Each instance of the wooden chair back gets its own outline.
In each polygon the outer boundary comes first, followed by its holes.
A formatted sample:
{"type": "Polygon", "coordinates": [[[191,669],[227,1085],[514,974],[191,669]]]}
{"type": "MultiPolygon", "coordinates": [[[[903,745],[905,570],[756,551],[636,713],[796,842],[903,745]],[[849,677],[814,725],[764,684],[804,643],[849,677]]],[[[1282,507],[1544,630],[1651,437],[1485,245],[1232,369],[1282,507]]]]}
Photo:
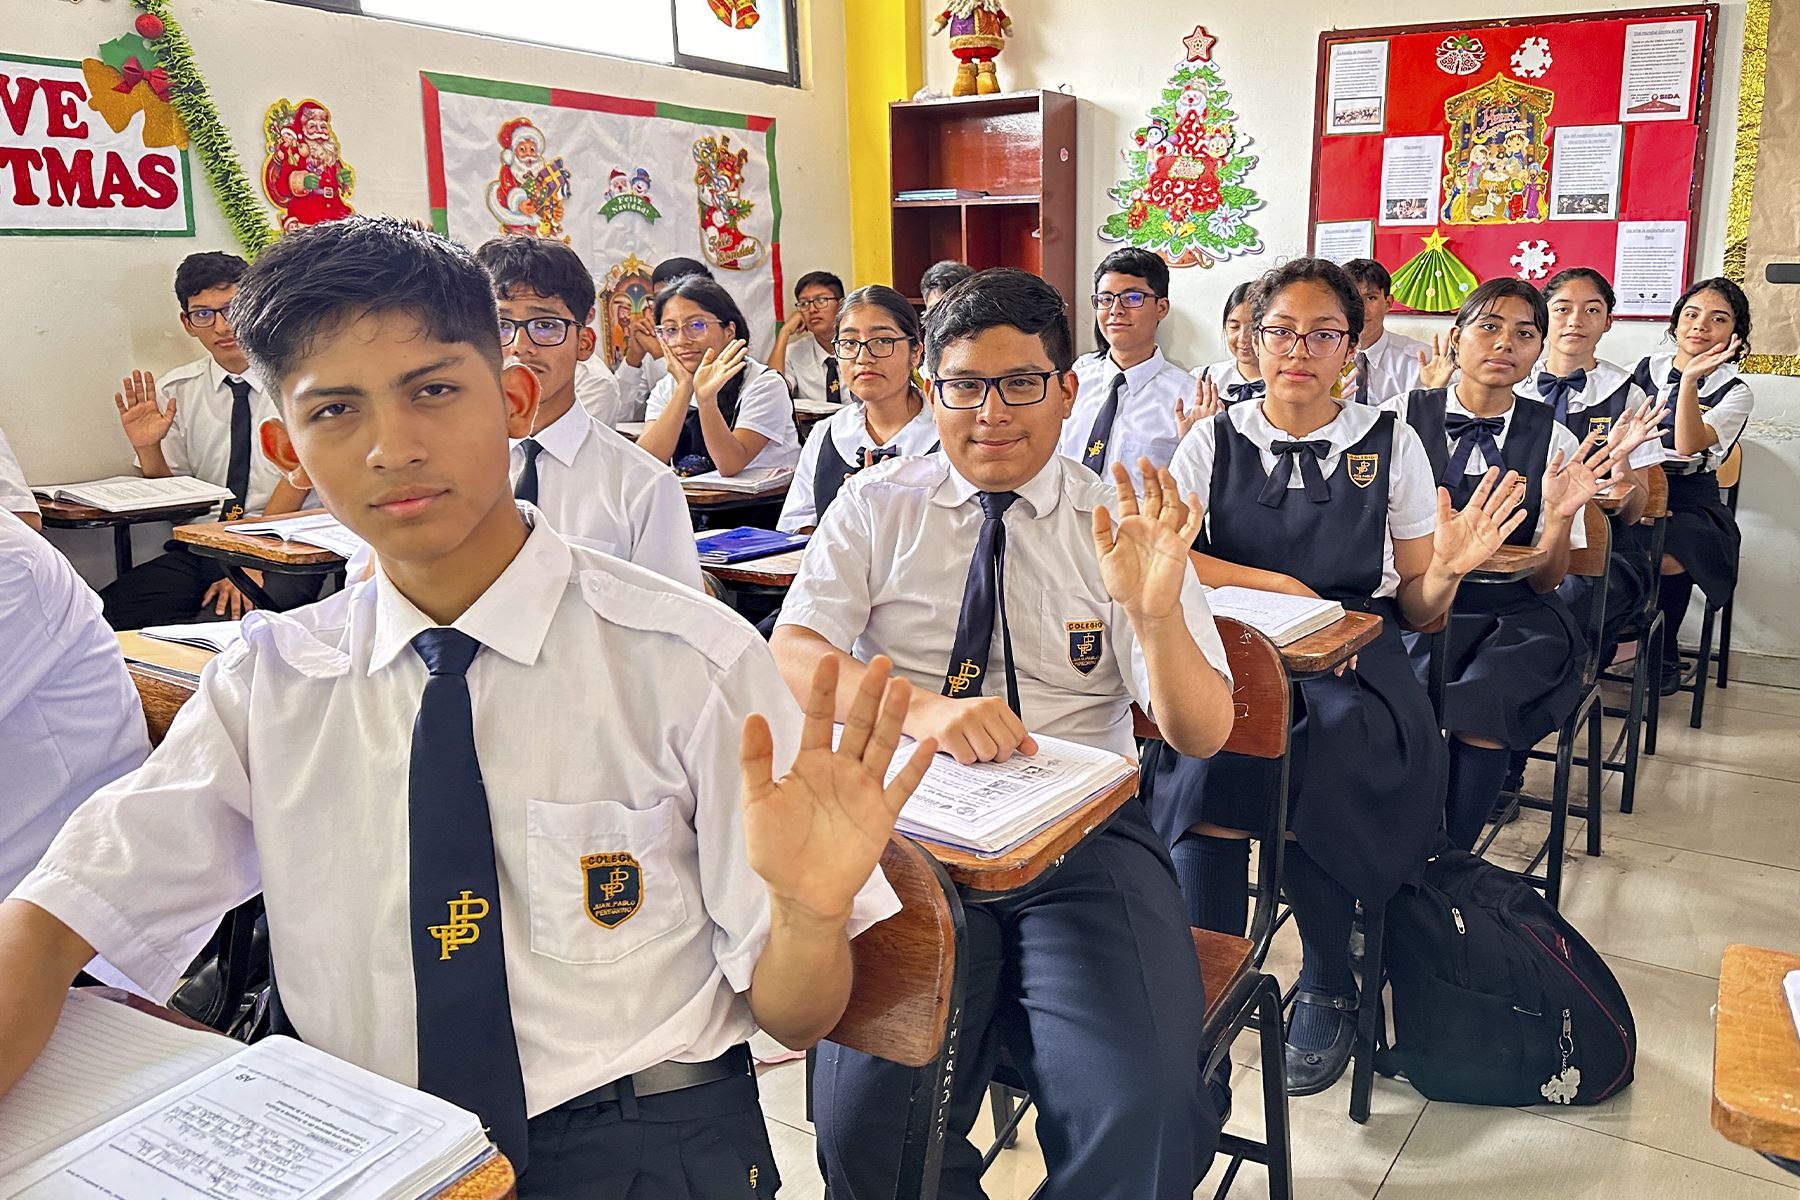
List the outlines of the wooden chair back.
{"type": "Polygon", "coordinates": [[[1723,490],[1735,488],[1741,480],[1742,462],[1742,444],[1740,440],[1730,451],[1716,473],[1717,484],[1723,490]]]}
{"type": "Polygon", "coordinates": [[[1607,513],[1591,500],[1585,506],[1582,514],[1586,543],[1584,549],[1571,549],[1567,574],[1597,579],[1605,574],[1610,559],[1612,526],[1607,513]]]}
{"type": "MultiPolygon", "coordinates": [[[[1274,760],[1286,753],[1290,728],[1289,683],[1279,650],[1263,635],[1235,618],[1214,618],[1233,678],[1234,722],[1229,736],[1221,751],[1274,760]]],[[[1163,740],[1157,725],[1135,704],[1132,709],[1135,737],[1163,740]]]]}
{"type": "Polygon", "coordinates": [[[1644,510],[1640,518],[1640,523],[1649,524],[1668,515],[1668,484],[1666,472],[1660,465],[1653,465],[1646,469],[1647,485],[1647,498],[1644,510]]]}

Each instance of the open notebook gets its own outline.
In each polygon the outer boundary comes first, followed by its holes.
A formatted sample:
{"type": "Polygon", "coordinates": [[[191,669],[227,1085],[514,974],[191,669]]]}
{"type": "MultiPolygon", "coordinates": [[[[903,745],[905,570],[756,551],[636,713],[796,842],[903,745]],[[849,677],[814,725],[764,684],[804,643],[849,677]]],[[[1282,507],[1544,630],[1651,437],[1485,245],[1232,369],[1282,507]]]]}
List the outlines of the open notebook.
{"type": "Polygon", "coordinates": [[[1228,617],[1238,620],[1262,633],[1278,646],[1285,646],[1342,619],[1346,613],[1341,602],[1233,586],[1210,590],[1206,598],[1213,617],[1228,617]]]}
{"type": "Polygon", "coordinates": [[[287,542],[295,542],[334,552],[347,559],[355,556],[364,545],[361,539],[351,532],[328,512],[317,512],[251,523],[240,523],[232,527],[236,533],[275,537],[287,542]]]}
{"type": "Polygon", "coordinates": [[[733,476],[723,476],[717,470],[681,478],[683,489],[717,490],[758,496],[784,494],[793,480],[794,470],[787,466],[743,471],[733,476]]]}
{"type": "Polygon", "coordinates": [[[484,1163],[494,1153],[475,1115],[339,1060],[295,1040],[273,1036],[249,1047],[217,1034],[187,1029],[94,995],[72,991],[47,1048],[14,1089],[0,1100],[0,1200],[75,1200],[90,1197],[155,1197],[159,1200],[250,1198],[257,1200],[398,1199],[431,1196],[484,1163]]]}
{"type": "Polygon", "coordinates": [[[237,644],[242,638],[240,621],[203,622],[143,627],[139,632],[145,637],[175,644],[185,645],[220,653],[237,644]]]}
{"type": "Polygon", "coordinates": [[[146,478],[135,476],[119,476],[99,480],[34,489],[38,495],[57,501],[85,505],[108,512],[125,513],[194,504],[213,504],[230,498],[232,494],[228,489],[191,476],[177,476],[162,478],[146,478]]]}

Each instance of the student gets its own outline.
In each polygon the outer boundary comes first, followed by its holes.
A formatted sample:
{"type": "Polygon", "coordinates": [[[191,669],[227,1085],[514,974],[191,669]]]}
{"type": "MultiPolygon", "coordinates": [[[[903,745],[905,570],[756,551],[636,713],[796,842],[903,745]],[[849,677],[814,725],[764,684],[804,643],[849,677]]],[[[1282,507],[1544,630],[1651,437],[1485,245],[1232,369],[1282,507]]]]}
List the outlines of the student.
{"type": "Polygon", "coordinates": [[[836,404],[842,401],[839,365],[831,350],[838,313],[844,297],[844,284],[834,273],[815,270],[800,277],[794,285],[795,310],[778,328],[768,367],[784,378],[794,399],[836,404]]]}
{"type": "Polygon", "coordinates": [[[1167,465],[1180,439],[1175,410],[1195,388],[1193,376],[1168,361],[1157,344],[1157,328],[1169,312],[1167,263],[1159,256],[1131,246],[1108,254],[1096,269],[1094,281],[1095,337],[1100,349],[1075,361],[1078,390],[1072,415],[1064,424],[1059,452],[1109,479],[1109,463],[1122,463],[1130,467],[1144,457],[1159,468],[1167,465]]]}
{"type": "Polygon", "coordinates": [[[1696,583],[1710,604],[1721,606],[1729,599],[1737,581],[1741,535],[1735,518],[1720,497],[1715,474],[1740,439],[1754,406],[1753,393],[1735,365],[1750,347],[1751,315],[1747,297],[1738,285],[1722,277],[1702,280],[1689,287],[1672,309],[1666,335],[1674,342],[1674,350],[1645,357],[1635,366],[1634,379],[1668,406],[1661,444],[1671,456],[1665,463],[1670,507],[1658,597],[1664,620],[1663,695],[1673,694],[1680,686],[1679,630],[1696,583]]]}
{"type": "MultiPolygon", "coordinates": [[[[624,356],[615,374],[620,390],[620,404],[632,414],[623,419],[637,421],[643,419],[648,398],[655,387],[667,374],[663,345],[657,334],[652,310],[633,318],[624,356]]],[[[703,263],[688,257],[674,257],[658,262],[649,278],[652,297],[670,283],[691,275],[712,279],[712,273],[703,263]]]]}
{"type": "Polygon", "coordinates": [[[875,865],[900,805],[924,770],[927,742],[885,792],[880,783],[906,710],[906,684],[882,694],[885,662],[867,675],[838,750],[830,750],[834,670],[818,674],[805,725],[758,636],[724,608],[635,565],[568,543],[510,495],[506,435],[522,428],[537,399],[536,375],[502,362],[492,284],[471,256],[448,241],[392,218],[353,217],[284,234],[243,278],[236,314],[244,343],[282,408],[261,439],[270,459],[375,549],[377,575],[312,607],[246,619],[242,644],[217,658],[149,762],[84,803],[0,912],[0,1091],[13,1085],[45,1044],[74,971],[97,950],[155,994],[166,994],[205,935],[184,933],[262,891],[283,1012],[297,1034],[322,1050],[474,1110],[520,1170],[520,1197],[765,1198],[779,1189],[744,1040],[757,1025],[791,1045],[806,1045],[835,1026],[850,990],[849,937],[899,907],[875,865]],[[598,883],[623,885],[608,902],[598,883]]]}
{"type": "Polygon", "coordinates": [[[955,260],[942,260],[927,269],[922,275],[920,283],[920,294],[924,311],[928,315],[945,293],[975,273],[968,264],[955,260]]]}
{"type": "Polygon", "coordinates": [[[4,431],[0,429],[0,510],[11,512],[34,531],[42,531],[41,515],[36,499],[26,482],[23,472],[6,439],[4,431]]]}
{"type": "MultiPolygon", "coordinates": [[[[884,654],[917,686],[906,729],[967,763],[1034,754],[1041,733],[1136,757],[1129,708],[1133,698],[1152,711],[1169,737],[1196,755],[1214,752],[1230,731],[1231,710],[1225,660],[1203,593],[1182,554],[1199,516],[1181,503],[1167,474],[1146,465],[1142,508],[1120,463],[1111,488],[1055,451],[1074,397],[1071,337],[1060,294],[1036,275],[1003,268],[977,274],[945,294],[926,324],[928,369],[942,452],[880,465],[851,479],[822,520],[781,613],[771,646],[791,687],[803,688],[821,661],[838,664],[840,713],[867,661],[884,654]]],[[[1219,1104],[1199,1078],[1201,980],[1173,874],[1138,805],[1128,802],[1115,819],[1022,893],[965,907],[968,975],[939,1194],[978,1197],[980,1155],[967,1140],[1002,1044],[1031,1083],[1048,1170],[1047,1198],[1163,1200],[1190,1196],[1216,1145],[1219,1104]]],[[[827,1043],[818,1050],[812,1106],[827,1183],[834,1200],[891,1196],[912,1071],[827,1043]]]]}
{"type": "MultiPolygon", "coordinates": [[[[286,485],[273,465],[254,449],[257,428],[276,415],[275,407],[236,339],[230,309],[245,262],[241,257],[219,251],[188,255],[177,269],[174,286],[182,327],[207,352],[201,358],[164,374],[160,388],[150,371],[132,371],[113,400],[142,474],[149,479],[188,474],[231,490],[233,497],[221,503],[220,520],[258,513],[271,516],[299,509],[305,494],[286,485]]],[[[129,571],[100,592],[107,620],[116,630],[194,620],[197,615],[236,619],[253,606],[215,560],[198,556],[171,540],[164,554],[129,571]]],[[[285,605],[305,602],[317,595],[318,580],[250,573],[251,577],[285,605]]]]}
{"type": "MultiPolygon", "coordinates": [[[[1198,495],[1207,516],[1193,558],[1201,582],[1328,598],[1383,618],[1380,635],[1340,673],[1300,684],[1303,715],[1295,726],[1288,795],[1290,814],[1283,880],[1300,932],[1303,956],[1286,1057],[1288,1092],[1306,1096],[1330,1088],[1349,1062],[1357,1005],[1348,952],[1355,901],[1378,908],[1422,868],[1443,813],[1444,748],[1431,705],[1406,656],[1400,629],[1430,624],[1449,608],[1460,581],[1521,521],[1511,484],[1490,471],[1457,513],[1439,488],[1415,433],[1391,414],[1332,396],[1361,331],[1363,304],[1351,278],[1328,260],[1302,257],[1264,275],[1248,316],[1268,394],[1195,425],[1170,468],[1179,486],[1198,495]]],[[[1241,936],[1247,920],[1248,831],[1263,827],[1262,799],[1276,783],[1271,763],[1229,753],[1200,762],[1152,742],[1145,758],[1145,804],[1172,856],[1194,925],[1241,936]]]]}
{"type": "Polygon", "coordinates": [[[802,448],[796,473],[776,527],[787,532],[811,532],[851,475],[887,459],[931,453],[939,447],[934,417],[914,376],[923,359],[922,329],[913,306],[898,292],[882,285],[870,285],[853,292],[838,311],[833,353],[848,376],[850,404],[815,429],[802,448]]]}
{"type": "MultiPolygon", "coordinates": [[[[1545,405],[1522,402],[1513,390],[1538,360],[1549,318],[1542,293],[1522,280],[1500,277],[1481,284],[1464,300],[1449,334],[1450,353],[1462,374],[1446,389],[1416,390],[1383,403],[1418,432],[1435,476],[1455,503],[1464,504],[1492,467],[1501,467],[1521,480],[1523,521],[1510,533],[1509,543],[1544,547],[1550,554],[1528,579],[1508,584],[1483,583],[1459,594],[1448,632],[1443,724],[1451,736],[1445,825],[1453,843],[1469,850],[1496,804],[1508,771],[1509,751],[1526,751],[1561,725],[1579,697],[1583,631],[1556,590],[1566,575],[1570,550],[1586,547],[1582,509],[1598,492],[1610,449],[1591,437],[1578,442],[1545,405]]],[[[1428,644],[1421,638],[1415,648],[1416,665],[1423,675],[1428,644]]]]}
{"type": "Polygon", "coordinates": [[[634,408],[625,403],[617,378],[600,355],[591,354],[576,363],[573,378],[574,393],[577,401],[585,411],[610,429],[624,422],[641,419],[641,408],[634,408]]]}
{"type": "Polygon", "coordinates": [[[587,413],[574,399],[573,368],[593,354],[596,337],[590,326],[595,295],[592,277],[576,253],[560,242],[523,235],[491,239],[475,255],[492,278],[498,305],[502,351],[537,376],[541,400],[528,425],[528,436],[512,443],[510,465],[515,498],[535,504],[564,539],[597,548],[697,589],[703,586],[688,508],[679,483],[668,468],[587,413]]]}
{"type": "Polygon", "coordinates": [[[1368,258],[1357,258],[1344,263],[1343,268],[1355,284],[1364,306],[1363,331],[1353,361],[1358,373],[1350,396],[1356,403],[1375,404],[1418,387],[1423,353],[1428,356],[1432,348],[1429,344],[1386,329],[1385,322],[1394,302],[1391,277],[1379,262],[1368,258]]]}
{"type": "Polygon", "coordinates": [[[1254,280],[1242,282],[1232,290],[1225,303],[1222,316],[1222,335],[1232,357],[1193,371],[1196,377],[1216,390],[1219,399],[1228,407],[1247,400],[1260,398],[1265,394],[1266,384],[1262,377],[1253,332],[1254,280]]]}

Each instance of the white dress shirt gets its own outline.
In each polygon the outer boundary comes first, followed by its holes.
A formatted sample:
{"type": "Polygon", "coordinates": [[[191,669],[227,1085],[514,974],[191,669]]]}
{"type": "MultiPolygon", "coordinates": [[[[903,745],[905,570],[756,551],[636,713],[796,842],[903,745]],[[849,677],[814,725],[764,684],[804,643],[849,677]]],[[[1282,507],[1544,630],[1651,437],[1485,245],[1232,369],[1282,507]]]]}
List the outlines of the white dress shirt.
{"type": "MultiPolygon", "coordinates": [[[[1750,385],[1742,377],[1735,362],[1722,365],[1700,381],[1698,389],[1701,398],[1710,400],[1712,407],[1701,414],[1702,421],[1715,431],[1719,440],[1698,457],[1699,471],[1716,471],[1742,435],[1755,404],[1750,385]]],[[[1680,383],[1667,383],[1674,359],[1673,354],[1663,353],[1649,357],[1649,376],[1658,389],[1658,396],[1667,401],[1671,414],[1675,412],[1680,383]]],[[[1663,460],[1685,461],[1673,451],[1667,451],[1663,460]]]]}
{"type": "Polygon", "coordinates": [[[642,420],[648,398],[656,386],[669,375],[665,358],[654,357],[646,353],[638,366],[633,366],[623,359],[613,373],[620,390],[621,405],[637,414],[632,420],[642,420]]]}
{"type": "MultiPolygon", "coordinates": [[[[782,376],[756,360],[747,360],[741,377],[737,420],[732,428],[760,433],[770,440],[744,467],[745,471],[797,466],[800,446],[791,395],[782,376]]],[[[650,394],[646,409],[646,420],[653,423],[670,403],[675,385],[672,377],[665,375],[650,394]]],[[[690,400],[689,409],[696,408],[697,400],[690,400]]]]}
{"type": "MultiPolygon", "coordinates": [[[[537,507],[564,538],[630,561],[692,588],[703,587],[690,515],[680,483],[672,470],[596,419],[578,404],[533,436],[542,447],[536,461],[539,482],[537,507]]],[[[515,487],[527,460],[522,440],[511,441],[510,475],[515,487]]]]}
{"type": "Polygon", "coordinates": [[[578,405],[610,429],[623,422],[641,420],[644,402],[640,396],[630,403],[623,396],[620,383],[599,354],[595,353],[587,359],[577,361],[573,381],[578,405]]]}
{"type": "MultiPolygon", "coordinates": [[[[1595,369],[1587,372],[1582,391],[1569,395],[1567,409],[1571,418],[1592,407],[1607,403],[1622,388],[1628,389],[1624,407],[1629,410],[1641,406],[1647,397],[1624,369],[1605,360],[1598,360],[1595,369]]],[[[1641,468],[1661,463],[1665,459],[1660,441],[1653,439],[1636,448],[1628,459],[1631,468],[1641,468]]],[[[1528,376],[1514,387],[1518,396],[1550,404],[1539,388],[1538,377],[1548,371],[1541,359],[1528,376]]],[[[1587,433],[1576,434],[1577,429],[1594,430],[1594,424],[1578,422],[1569,431],[1582,439],[1587,433]]],[[[1593,418],[1601,423],[1599,431],[1604,435],[1611,423],[1611,418],[1593,418]]]]}
{"type": "MultiPolygon", "coordinates": [[[[1391,463],[1385,464],[1388,474],[1387,536],[1383,544],[1382,578],[1374,597],[1395,596],[1400,579],[1394,558],[1393,541],[1432,535],[1436,526],[1436,486],[1425,450],[1402,416],[1396,419],[1391,463]]],[[[1198,422],[1180,445],[1170,468],[1183,493],[1196,493],[1203,506],[1209,505],[1217,432],[1214,419],[1198,422]]],[[[1339,414],[1329,424],[1299,440],[1323,439],[1331,443],[1328,455],[1318,463],[1322,477],[1329,480],[1337,470],[1345,452],[1360,441],[1377,422],[1378,408],[1338,400],[1339,414]]],[[[1277,462],[1269,447],[1274,440],[1294,440],[1291,435],[1275,427],[1264,414],[1262,402],[1233,406],[1226,411],[1234,429],[1258,448],[1264,472],[1273,472],[1277,462]]],[[[1291,471],[1287,487],[1291,490],[1305,486],[1300,470],[1291,471]]],[[[1213,514],[1209,511],[1205,518],[1209,529],[1213,514]]]]}
{"type": "Polygon", "coordinates": [[[789,339],[784,358],[783,376],[794,399],[804,399],[823,403],[833,399],[827,395],[826,360],[832,356],[832,351],[820,345],[812,333],[803,328],[789,339]]]}
{"type": "MultiPolygon", "coordinates": [[[[699,1062],[719,1055],[754,1031],[745,993],[768,935],[768,890],[747,864],[740,807],[739,731],[752,711],[770,720],[778,777],[796,754],[802,716],[756,631],[722,606],[636,566],[565,542],[540,520],[511,565],[453,625],[484,644],[468,673],[478,757],[492,815],[507,976],[529,1114],[535,1115],[608,1081],[670,1059],[699,1062]],[[587,915],[581,857],[598,852],[630,852],[642,866],[642,904],[630,919],[608,930],[587,915]]],[[[381,574],[309,607],[245,617],[243,643],[216,658],[149,762],[84,804],[16,894],[56,915],[133,978],[166,995],[204,937],[181,937],[261,890],[285,1009],[312,1045],[407,1085],[417,1081],[416,1031],[407,866],[409,745],[427,674],[409,640],[434,625],[381,574]]],[[[898,902],[877,868],[856,899],[852,933],[898,911],[898,902]]]]}
{"type": "MultiPolygon", "coordinates": [[[[1366,349],[1352,357],[1366,360],[1369,367],[1368,397],[1371,404],[1379,405],[1382,401],[1417,388],[1421,369],[1417,356],[1422,350],[1429,356],[1430,348],[1428,344],[1384,328],[1382,336],[1366,349]]],[[[1351,389],[1352,398],[1360,390],[1359,386],[1351,389]]]]}
{"type": "Polygon", "coordinates": [[[1208,378],[1217,386],[1222,400],[1230,401],[1226,391],[1229,386],[1251,382],[1245,378],[1235,358],[1228,358],[1203,367],[1192,369],[1191,374],[1195,379],[1208,378]]]}
{"type": "Polygon", "coordinates": [[[246,512],[253,514],[263,513],[281,476],[276,467],[261,452],[258,431],[263,422],[280,417],[276,402],[253,373],[232,377],[209,355],[166,372],[159,381],[159,409],[166,414],[171,400],[176,402],[175,420],[160,446],[172,474],[193,476],[222,487],[227,485],[231,453],[231,420],[234,398],[229,383],[235,377],[250,382],[251,434],[246,512]]]}
{"type": "Polygon", "coordinates": [[[823,446],[829,441],[842,461],[855,472],[865,450],[881,445],[897,447],[903,457],[923,455],[934,449],[940,440],[929,401],[888,443],[877,443],[867,426],[865,407],[854,401],[814,428],[807,441],[802,446],[796,472],[776,527],[783,532],[795,532],[817,524],[814,485],[823,446]]]}
{"type": "MultiPolygon", "coordinates": [[[[1110,466],[1116,462],[1124,463],[1136,479],[1139,457],[1148,457],[1154,466],[1166,467],[1180,439],[1174,411],[1177,399],[1191,406],[1194,390],[1194,376],[1168,361],[1159,348],[1145,361],[1123,372],[1126,380],[1104,456],[1101,480],[1111,483],[1110,466]]],[[[1113,380],[1121,371],[1108,354],[1096,353],[1079,358],[1073,368],[1080,385],[1071,415],[1063,424],[1058,452],[1082,464],[1096,421],[1103,408],[1113,380]]]]}
{"type": "Polygon", "coordinates": [[[0,513],[0,662],[0,761],[6,774],[0,804],[0,896],[11,890],[36,863],[72,811],[98,789],[139,766],[150,750],[137,690],[129,677],[114,634],[102,618],[100,601],[60,552],[7,510],[0,513]]]}
{"type": "MultiPolygon", "coordinates": [[[[975,486],[960,476],[942,452],[867,469],[848,482],[814,533],[777,624],[805,626],[862,662],[886,653],[896,673],[934,694],[940,693],[950,660],[969,567],[984,518],[975,486]]],[[[1022,488],[1006,516],[1005,592],[1023,720],[1030,730],[1137,758],[1129,704],[1150,708],[1148,671],[1129,619],[1104,588],[1093,542],[1092,512],[1116,502],[1115,489],[1058,454],[1022,488]],[[1101,627],[1100,661],[1085,675],[1072,664],[1071,638],[1096,621],[1101,627]]],[[[1207,589],[1186,572],[1182,600],[1188,626],[1207,659],[1229,683],[1229,668],[1206,598],[1207,589]]],[[[1001,621],[996,617],[984,695],[1005,697],[1005,657],[1001,621]]]]}
{"type": "Polygon", "coordinates": [[[4,431],[0,431],[0,508],[7,512],[37,514],[39,510],[36,500],[27,483],[23,472],[5,436],[4,431]]]}

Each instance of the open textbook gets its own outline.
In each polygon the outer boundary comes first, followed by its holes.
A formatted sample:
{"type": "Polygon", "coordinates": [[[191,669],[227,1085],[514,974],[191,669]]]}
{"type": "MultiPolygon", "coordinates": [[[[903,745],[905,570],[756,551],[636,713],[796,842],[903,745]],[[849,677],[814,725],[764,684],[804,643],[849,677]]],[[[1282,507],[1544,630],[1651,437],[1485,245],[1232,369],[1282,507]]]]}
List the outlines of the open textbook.
{"type": "Polygon", "coordinates": [[[37,494],[51,500],[83,505],[114,513],[126,513],[187,505],[214,504],[233,496],[228,489],[191,476],[148,478],[133,476],[118,476],[99,480],[34,489],[37,494]]]}
{"type": "Polygon", "coordinates": [[[83,1200],[90,1197],[154,1197],[158,1200],[296,1200],[417,1198],[431,1196],[480,1166],[494,1153],[474,1114],[341,1061],[295,1040],[273,1036],[248,1047],[218,1034],[185,1028],[92,994],[74,990],[45,1051],[0,1104],[0,1200],[83,1200]]]}
{"type": "Polygon", "coordinates": [[[1257,630],[1278,646],[1285,646],[1340,620],[1346,612],[1338,601],[1232,586],[1210,590],[1206,597],[1212,616],[1233,618],[1257,630]]]}
{"type": "Polygon", "coordinates": [[[239,620],[224,621],[148,626],[137,631],[145,637],[161,641],[222,653],[243,639],[239,620]]]}
{"type": "Polygon", "coordinates": [[[316,512],[252,523],[238,523],[230,527],[237,533],[275,537],[288,542],[295,542],[334,552],[347,559],[354,557],[364,545],[361,539],[345,527],[328,512],[316,512]]]}

